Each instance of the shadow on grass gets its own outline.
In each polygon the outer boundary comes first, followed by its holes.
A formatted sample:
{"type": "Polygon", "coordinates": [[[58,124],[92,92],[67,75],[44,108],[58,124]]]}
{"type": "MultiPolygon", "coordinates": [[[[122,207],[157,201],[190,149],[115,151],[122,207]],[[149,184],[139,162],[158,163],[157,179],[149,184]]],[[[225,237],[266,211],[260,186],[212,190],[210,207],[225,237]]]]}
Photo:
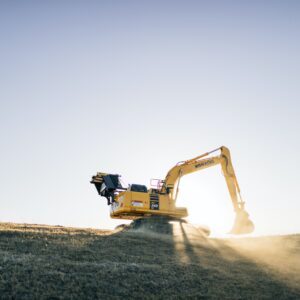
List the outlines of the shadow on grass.
{"type": "Polygon", "coordinates": [[[259,299],[300,299],[300,290],[296,287],[291,287],[286,278],[279,280],[273,273],[236,251],[222,240],[206,239],[184,223],[173,224],[173,234],[161,234],[141,230],[135,231],[127,230],[110,233],[93,230],[66,230],[57,228],[53,231],[47,229],[14,231],[13,229],[0,231],[0,298],[29,299],[41,298],[62,299],[68,298],[101,299],[141,298],[164,299],[172,298],[259,299]]]}

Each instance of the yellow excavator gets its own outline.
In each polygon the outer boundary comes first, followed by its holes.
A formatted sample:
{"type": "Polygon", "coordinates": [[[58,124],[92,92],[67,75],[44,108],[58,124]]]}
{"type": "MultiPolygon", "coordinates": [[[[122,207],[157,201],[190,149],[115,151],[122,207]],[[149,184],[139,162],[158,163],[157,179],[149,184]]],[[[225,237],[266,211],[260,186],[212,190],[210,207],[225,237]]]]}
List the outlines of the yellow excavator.
{"type": "Polygon", "coordinates": [[[220,164],[222,169],[236,215],[234,224],[230,234],[245,234],[253,232],[254,225],[245,209],[245,203],[242,199],[238,183],[232,163],[229,149],[223,146],[189,160],[179,162],[172,168],[168,172],[164,180],[155,179],[155,187],[148,189],[146,186],[138,184],[131,184],[125,189],[120,182],[120,175],[99,172],[92,178],[91,183],[95,185],[99,195],[107,199],[107,204],[111,206],[110,217],[120,219],[129,219],[134,220],[154,216],[158,216],[175,219],[182,219],[188,216],[187,208],[176,207],[176,201],[179,189],[180,179],[185,175],[220,164]],[[218,150],[221,153],[215,157],[210,155],[218,150]]]}

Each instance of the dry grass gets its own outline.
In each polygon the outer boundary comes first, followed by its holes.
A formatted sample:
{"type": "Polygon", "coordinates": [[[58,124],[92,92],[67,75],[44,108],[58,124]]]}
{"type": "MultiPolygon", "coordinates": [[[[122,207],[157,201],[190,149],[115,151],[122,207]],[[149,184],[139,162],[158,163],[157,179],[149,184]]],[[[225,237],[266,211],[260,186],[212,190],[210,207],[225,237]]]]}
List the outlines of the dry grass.
{"type": "Polygon", "coordinates": [[[300,299],[300,235],[276,237],[232,239],[206,239],[193,227],[188,224],[173,223],[173,235],[150,233],[144,230],[134,231],[127,230],[111,231],[32,225],[0,223],[0,299],[7,299],[119,299],[123,298],[154,299],[181,299],[185,298],[210,299],[300,299]]]}

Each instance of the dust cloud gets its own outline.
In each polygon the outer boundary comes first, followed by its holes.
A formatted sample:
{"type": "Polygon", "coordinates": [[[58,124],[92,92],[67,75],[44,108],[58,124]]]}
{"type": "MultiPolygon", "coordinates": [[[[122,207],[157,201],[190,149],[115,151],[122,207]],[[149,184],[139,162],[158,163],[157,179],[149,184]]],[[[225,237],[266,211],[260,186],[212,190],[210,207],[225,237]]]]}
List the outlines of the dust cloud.
{"type": "Polygon", "coordinates": [[[173,223],[173,230],[175,247],[181,258],[182,263],[191,263],[194,261],[200,261],[202,265],[206,265],[210,267],[217,267],[219,258],[229,262],[240,263],[241,269],[246,262],[250,263],[260,269],[267,274],[284,283],[289,286],[300,290],[300,234],[280,236],[252,237],[230,238],[210,238],[206,236],[200,227],[186,223],[173,223]],[[211,253],[216,253],[215,260],[212,257],[211,253]]]}

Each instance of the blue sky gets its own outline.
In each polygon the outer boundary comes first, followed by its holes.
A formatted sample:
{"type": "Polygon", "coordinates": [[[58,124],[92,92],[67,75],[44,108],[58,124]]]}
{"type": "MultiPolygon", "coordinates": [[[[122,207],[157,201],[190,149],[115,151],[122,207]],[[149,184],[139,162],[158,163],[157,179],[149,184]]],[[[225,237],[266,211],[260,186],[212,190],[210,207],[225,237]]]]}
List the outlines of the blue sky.
{"type": "MultiPolygon", "coordinates": [[[[89,182],[91,176],[100,171],[122,174],[125,181],[149,184],[150,178],[164,178],[168,170],[178,161],[191,158],[221,145],[231,148],[233,161],[247,207],[256,224],[258,234],[292,233],[300,231],[299,152],[300,41],[300,3],[295,1],[28,1],[0,1],[0,100],[1,164],[0,221],[55,224],[85,227],[112,228],[119,222],[110,220],[105,200],[98,197],[94,188],[89,182]]],[[[215,228],[230,226],[232,210],[220,167],[183,178],[179,201],[194,213],[193,221],[212,223],[215,228]]]]}

